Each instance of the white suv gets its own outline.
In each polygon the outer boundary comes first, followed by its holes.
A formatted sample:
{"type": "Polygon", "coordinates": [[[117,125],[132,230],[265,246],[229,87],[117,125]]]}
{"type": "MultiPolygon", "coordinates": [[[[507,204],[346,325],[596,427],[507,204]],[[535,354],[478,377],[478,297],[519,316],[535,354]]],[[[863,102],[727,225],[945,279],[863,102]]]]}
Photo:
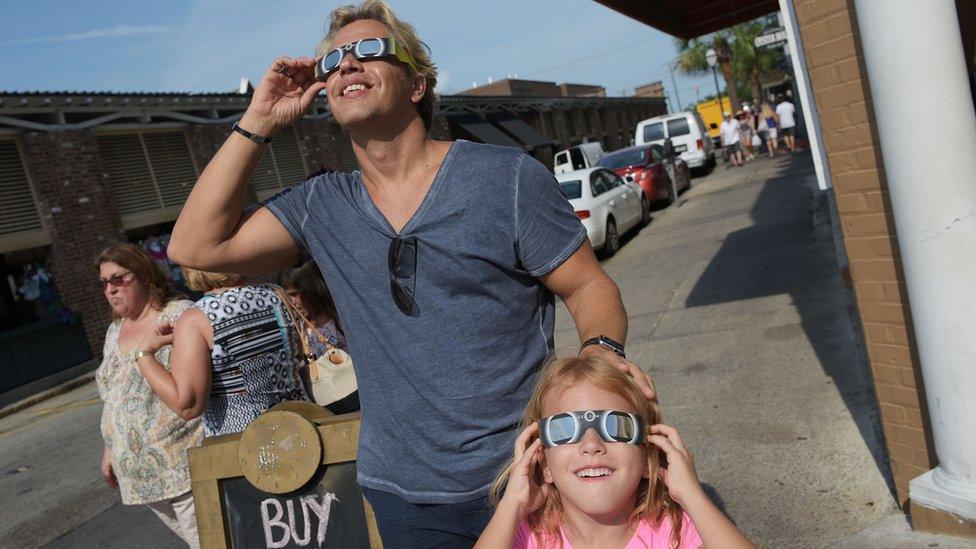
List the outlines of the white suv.
{"type": "Polygon", "coordinates": [[[670,137],[676,152],[687,163],[690,168],[715,167],[715,147],[708,135],[704,125],[698,113],[692,112],[680,112],[671,114],[659,116],[639,122],[636,128],[635,144],[653,143],[663,145],[665,139],[670,137]]]}

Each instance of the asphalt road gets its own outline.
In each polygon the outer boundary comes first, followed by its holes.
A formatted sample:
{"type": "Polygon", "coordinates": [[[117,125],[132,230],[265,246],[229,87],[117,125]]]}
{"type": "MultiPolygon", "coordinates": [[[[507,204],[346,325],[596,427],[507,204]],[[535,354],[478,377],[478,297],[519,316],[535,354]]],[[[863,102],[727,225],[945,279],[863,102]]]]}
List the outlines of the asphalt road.
{"type": "MultiPolygon", "coordinates": [[[[715,501],[762,547],[805,547],[839,546],[892,546],[886,530],[864,530],[886,520],[896,529],[902,524],[892,496],[868,371],[852,316],[852,298],[838,272],[825,199],[816,192],[809,154],[773,159],[762,159],[739,169],[718,168],[712,175],[696,178],[674,207],[655,212],[652,223],[627,239],[619,254],[602,263],[620,286],[631,322],[627,354],[654,375],[666,420],[679,428],[695,454],[700,475],[715,501]]],[[[117,494],[104,485],[98,469],[101,447],[98,423],[100,404],[91,384],[0,420],[0,490],[8,504],[0,507],[0,547],[181,547],[180,543],[146,508],[121,506],[117,494]]],[[[557,320],[557,351],[572,354],[577,346],[575,328],[562,307],[557,320]]]]}

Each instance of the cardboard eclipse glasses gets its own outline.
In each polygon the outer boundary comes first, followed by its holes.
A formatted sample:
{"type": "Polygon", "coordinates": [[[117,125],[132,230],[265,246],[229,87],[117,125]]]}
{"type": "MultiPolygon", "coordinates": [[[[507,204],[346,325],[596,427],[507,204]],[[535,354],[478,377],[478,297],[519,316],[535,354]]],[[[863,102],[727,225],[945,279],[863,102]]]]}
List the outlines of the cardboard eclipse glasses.
{"type": "Polygon", "coordinates": [[[337,69],[345,55],[350,54],[357,59],[368,59],[386,57],[394,57],[410,66],[416,73],[420,72],[414,59],[404,46],[398,44],[392,36],[384,38],[367,38],[343,45],[331,51],[316,62],[315,69],[315,79],[321,81],[325,81],[331,73],[337,69]]]}

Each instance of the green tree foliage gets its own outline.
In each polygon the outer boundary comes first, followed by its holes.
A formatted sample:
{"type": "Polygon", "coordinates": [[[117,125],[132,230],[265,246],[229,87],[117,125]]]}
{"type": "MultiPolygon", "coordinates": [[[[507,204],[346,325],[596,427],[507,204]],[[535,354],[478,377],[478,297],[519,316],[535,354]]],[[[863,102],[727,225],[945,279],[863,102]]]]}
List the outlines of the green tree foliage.
{"type": "Polygon", "coordinates": [[[707,74],[711,70],[707,62],[706,53],[709,48],[714,49],[717,55],[717,65],[723,76],[729,98],[735,111],[740,110],[742,93],[747,90],[753,101],[758,104],[761,100],[761,89],[760,74],[774,68],[782,57],[782,52],[778,49],[761,49],[754,46],[754,38],[769,28],[768,19],[759,19],[730,27],[702,37],[690,40],[676,39],[675,43],[678,54],[677,65],[679,72],[687,74],[707,74]]]}

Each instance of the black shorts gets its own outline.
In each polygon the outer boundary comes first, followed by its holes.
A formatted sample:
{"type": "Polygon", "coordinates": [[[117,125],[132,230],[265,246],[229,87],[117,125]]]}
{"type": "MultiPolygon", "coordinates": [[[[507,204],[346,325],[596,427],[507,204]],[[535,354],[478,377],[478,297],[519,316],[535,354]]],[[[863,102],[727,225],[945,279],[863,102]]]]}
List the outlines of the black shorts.
{"type": "Polygon", "coordinates": [[[795,134],[795,126],[787,128],[780,128],[779,131],[780,135],[785,136],[794,136],[795,134]]]}
{"type": "Polygon", "coordinates": [[[741,153],[743,152],[742,143],[741,141],[731,145],[728,145],[725,147],[729,155],[733,155],[737,152],[741,153]]]}

